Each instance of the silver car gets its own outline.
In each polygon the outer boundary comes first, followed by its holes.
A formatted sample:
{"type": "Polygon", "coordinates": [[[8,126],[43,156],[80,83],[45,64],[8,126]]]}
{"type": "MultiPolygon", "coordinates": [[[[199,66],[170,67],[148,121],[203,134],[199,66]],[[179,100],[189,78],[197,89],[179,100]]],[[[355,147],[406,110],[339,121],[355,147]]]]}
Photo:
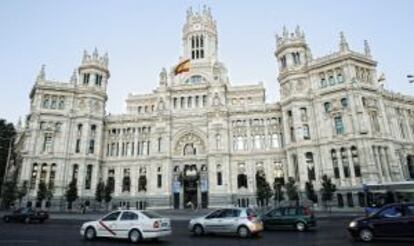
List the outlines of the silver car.
{"type": "Polygon", "coordinates": [[[263,225],[262,221],[258,218],[256,214],[252,209],[246,208],[230,208],[226,209],[222,209],[216,210],[205,216],[197,218],[190,220],[189,225],[189,229],[195,236],[199,236],[210,233],[225,233],[236,234],[242,238],[246,238],[254,235],[258,235],[263,229],[263,225]]]}

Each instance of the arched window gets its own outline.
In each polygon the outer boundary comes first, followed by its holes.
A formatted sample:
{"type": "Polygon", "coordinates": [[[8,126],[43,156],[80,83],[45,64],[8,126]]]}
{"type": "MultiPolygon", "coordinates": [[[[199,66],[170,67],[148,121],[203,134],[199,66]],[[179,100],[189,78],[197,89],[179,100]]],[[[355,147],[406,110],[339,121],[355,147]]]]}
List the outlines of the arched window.
{"type": "Polygon", "coordinates": [[[45,163],[43,163],[41,167],[40,180],[42,182],[46,182],[47,168],[47,164],[45,163]]]}
{"type": "Polygon", "coordinates": [[[348,158],[347,149],[345,148],[341,148],[341,157],[343,168],[345,178],[349,178],[350,176],[349,160],[348,158]]]}
{"type": "Polygon", "coordinates": [[[358,153],[357,147],[353,146],[351,148],[351,156],[354,167],[355,176],[357,177],[361,177],[361,170],[359,158],[358,153]]]}
{"type": "Polygon", "coordinates": [[[53,190],[54,188],[55,179],[56,175],[56,163],[53,163],[50,168],[49,181],[49,190],[53,190]]]}
{"type": "Polygon", "coordinates": [[[36,182],[38,171],[38,164],[36,163],[34,163],[32,167],[32,173],[30,183],[30,189],[35,189],[36,182]]]}
{"type": "Polygon", "coordinates": [[[64,99],[65,101],[64,97],[60,97],[59,99],[58,108],[60,109],[64,109],[64,99]]]}
{"type": "Polygon", "coordinates": [[[338,163],[337,154],[335,149],[332,149],[331,152],[331,157],[334,174],[334,177],[337,179],[341,178],[340,177],[340,175],[338,163]]]}
{"type": "Polygon", "coordinates": [[[44,107],[42,108],[49,108],[49,102],[50,100],[48,95],[46,95],[43,100],[42,106],[44,107]]]}
{"type": "Polygon", "coordinates": [[[334,119],[336,134],[341,135],[339,134],[344,134],[345,132],[342,116],[338,115],[340,116],[336,116],[334,119]]]}

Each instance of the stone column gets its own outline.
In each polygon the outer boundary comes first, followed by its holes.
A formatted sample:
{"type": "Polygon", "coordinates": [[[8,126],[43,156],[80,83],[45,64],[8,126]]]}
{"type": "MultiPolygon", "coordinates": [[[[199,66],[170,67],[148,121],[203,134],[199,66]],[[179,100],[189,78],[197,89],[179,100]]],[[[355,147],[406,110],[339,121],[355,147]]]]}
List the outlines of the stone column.
{"type": "Polygon", "coordinates": [[[379,147],[379,157],[381,164],[382,169],[384,177],[384,181],[390,181],[390,173],[389,169],[388,164],[386,161],[385,156],[385,152],[384,147],[379,147]]]}
{"type": "Polygon", "coordinates": [[[377,167],[378,169],[377,173],[380,180],[378,181],[383,182],[384,180],[383,172],[382,168],[381,163],[379,156],[379,147],[377,146],[372,146],[373,153],[374,157],[374,161],[376,165],[376,169],[377,167]]]}

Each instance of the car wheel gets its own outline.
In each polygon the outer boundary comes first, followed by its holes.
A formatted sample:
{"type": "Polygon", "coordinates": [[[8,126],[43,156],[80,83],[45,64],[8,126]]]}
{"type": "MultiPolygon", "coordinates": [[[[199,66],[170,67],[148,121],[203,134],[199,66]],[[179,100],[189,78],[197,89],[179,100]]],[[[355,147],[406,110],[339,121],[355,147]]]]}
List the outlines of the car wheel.
{"type": "Polygon", "coordinates": [[[4,218],[3,216],[3,220],[5,223],[9,223],[11,219],[10,218],[9,216],[5,216],[4,218]]]}
{"type": "Polygon", "coordinates": [[[374,236],[372,231],[369,229],[362,229],[361,231],[360,229],[359,235],[359,239],[365,242],[369,242],[373,240],[374,236]]]}
{"type": "Polygon", "coordinates": [[[245,238],[250,237],[251,234],[249,229],[245,226],[241,226],[241,228],[240,226],[237,232],[239,237],[241,238],[245,238]]]}
{"type": "Polygon", "coordinates": [[[129,240],[133,243],[138,243],[141,239],[141,233],[137,230],[136,229],[132,230],[129,234],[129,240]]]}
{"type": "Polygon", "coordinates": [[[193,234],[196,236],[202,236],[204,234],[204,230],[202,226],[197,224],[197,226],[196,224],[193,228],[193,234]]]}
{"type": "Polygon", "coordinates": [[[86,240],[91,241],[95,239],[96,237],[96,232],[94,228],[93,227],[89,227],[87,228],[86,228],[85,232],[84,237],[86,240]]]}
{"type": "Polygon", "coordinates": [[[297,222],[295,225],[296,230],[300,232],[302,232],[306,230],[306,226],[305,223],[301,222],[297,222]]]}
{"type": "Polygon", "coordinates": [[[31,221],[30,217],[26,217],[24,220],[24,223],[29,224],[31,221]]]}

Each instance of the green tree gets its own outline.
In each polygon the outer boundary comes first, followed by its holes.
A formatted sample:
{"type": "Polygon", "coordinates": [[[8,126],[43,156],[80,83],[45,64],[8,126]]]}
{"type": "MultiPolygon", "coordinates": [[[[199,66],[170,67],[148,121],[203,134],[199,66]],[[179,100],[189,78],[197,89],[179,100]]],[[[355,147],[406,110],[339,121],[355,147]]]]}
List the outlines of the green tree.
{"type": "Polygon", "coordinates": [[[15,180],[8,180],[4,182],[1,192],[2,202],[2,207],[9,209],[10,207],[16,199],[17,195],[17,186],[15,180]]]}
{"type": "Polygon", "coordinates": [[[305,188],[306,196],[308,199],[314,203],[318,202],[317,201],[317,196],[314,189],[313,183],[309,181],[305,183],[305,188]]]}
{"type": "Polygon", "coordinates": [[[272,197],[272,191],[270,186],[268,182],[266,181],[264,173],[262,173],[258,172],[257,174],[256,172],[256,195],[260,206],[267,206],[268,204],[269,199],[272,197]]]}
{"type": "Polygon", "coordinates": [[[43,201],[44,200],[47,198],[47,194],[48,190],[45,182],[41,180],[38,185],[37,196],[37,200],[41,205],[43,201]]]}
{"type": "MultiPolygon", "coordinates": [[[[14,140],[16,136],[16,131],[12,123],[8,123],[5,119],[0,119],[0,184],[6,183],[4,181],[3,183],[5,172],[6,166],[8,161],[13,160],[14,160],[15,156],[14,151],[14,140]]],[[[10,182],[9,185],[11,184],[10,182]]]]}
{"type": "Polygon", "coordinates": [[[297,188],[296,182],[293,177],[289,177],[288,180],[288,181],[285,186],[286,191],[289,201],[296,201],[297,204],[299,201],[298,186],[297,188]]]}
{"type": "Polygon", "coordinates": [[[112,199],[113,188],[113,184],[111,182],[107,182],[106,186],[105,184],[104,195],[104,200],[107,206],[107,208],[109,208],[109,204],[112,199]]]}
{"type": "Polygon", "coordinates": [[[279,181],[275,180],[273,184],[274,195],[274,199],[277,204],[278,204],[285,199],[284,194],[283,188],[283,184],[279,181]]]}
{"type": "Polygon", "coordinates": [[[19,207],[21,207],[21,203],[23,198],[27,195],[28,191],[28,181],[26,180],[24,181],[23,181],[21,186],[18,188],[17,193],[17,198],[19,201],[19,207]]]}
{"type": "Polygon", "coordinates": [[[103,181],[101,180],[100,180],[97,185],[95,193],[95,200],[99,203],[99,207],[100,207],[103,200],[104,200],[105,194],[105,185],[103,181]]]}
{"type": "Polygon", "coordinates": [[[325,208],[328,208],[329,204],[333,199],[333,195],[336,191],[336,185],[332,183],[331,178],[330,179],[327,175],[323,175],[321,183],[321,191],[323,206],[324,204],[325,208]]]}
{"type": "Polygon", "coordinates": [[[76,181],[74,178],[69,184],[65,193],[66,200],[68,203],[68,209],[71,210],[72,208],[72,203],[78,198],[78,194],[76,181]]]}

